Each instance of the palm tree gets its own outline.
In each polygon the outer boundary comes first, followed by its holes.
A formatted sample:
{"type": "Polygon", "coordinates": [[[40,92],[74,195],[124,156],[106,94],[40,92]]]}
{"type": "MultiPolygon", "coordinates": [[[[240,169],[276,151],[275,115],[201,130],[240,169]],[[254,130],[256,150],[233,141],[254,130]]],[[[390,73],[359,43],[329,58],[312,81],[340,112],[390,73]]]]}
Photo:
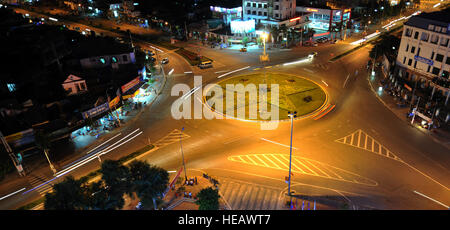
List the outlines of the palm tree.
{"type": "MultiPolygon", "coordinates": [[[[130,173],[129,169],[125,166],[121,165],[118,161],[106,160],[102,163],[100,171],[102,174],[102,179],[104,183],[104,192],[107,194],[108,198],[103,208],[106,209],[121,209],[125,203],[123,197],[124,193],[131,194],[130,184],[129,179],[130,173]]],[[[100,198],[103,194],[99,194],[100,198]]]]}
{"type": "Polygon", "coordinates": [[[148,207],[153,204],[155,211],[157,208],[156,199],[160,197],[167,187],[168,186],[169,176],[166,170],[156,166],[154,166],[142,161],[134,161],[129,164],[130,176],[130,180],[132,188],[140,199],[143,207],[148,207]]]}
{"type": "Polygon", "coordinates": [[[89,209],[87,194],[85,188],[85,183],[80,180],[75,180],[72,176],[68,176],[64,181],[53,186],[53,192],[45,194],[44,208],[47,210],[84,210],[89,209]]]}
{"type": "Polygon", "coordinates": [[[50,147],[50,139],[48,134],[41,130],[38,130],[35,134],[35,143],[37,147],[43,151],[49,163],[50,167],[54,174],[56,173],[56,169],[55,168],[51,162],[49,157],[48,155],[48,151],[50,147]]]}

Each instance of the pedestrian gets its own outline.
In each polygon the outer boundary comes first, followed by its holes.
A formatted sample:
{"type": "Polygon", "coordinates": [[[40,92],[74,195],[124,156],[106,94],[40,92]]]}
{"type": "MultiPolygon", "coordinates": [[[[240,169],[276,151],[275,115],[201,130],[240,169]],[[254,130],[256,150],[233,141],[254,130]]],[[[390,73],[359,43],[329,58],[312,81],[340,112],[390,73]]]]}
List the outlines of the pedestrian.
{"type": "Polygon", "coordinates": [[[198,184],[197,179],[197,177],[195,177],[195,184],[197,185],[198,184]]]}
{"type": "Polygon", "coordinates": [[[302,210],[304,210],[304,201],[303,199],[302,206],[302,210]]]}
{"type": "Polygon", "coordinates": [[[184,193],[184,197],[187,197],[187,193],[185,191],[184,193]]]}
{"type": "Polygon", "coordinates": [[[189,197],[192,198],[192,194],[193,193],[189,192],[189,197]]]}
{"type": "Polygon", "coordinates": [[[189,181],[187,179],[186,181],[186,185],[189,185],[189,181]]]}

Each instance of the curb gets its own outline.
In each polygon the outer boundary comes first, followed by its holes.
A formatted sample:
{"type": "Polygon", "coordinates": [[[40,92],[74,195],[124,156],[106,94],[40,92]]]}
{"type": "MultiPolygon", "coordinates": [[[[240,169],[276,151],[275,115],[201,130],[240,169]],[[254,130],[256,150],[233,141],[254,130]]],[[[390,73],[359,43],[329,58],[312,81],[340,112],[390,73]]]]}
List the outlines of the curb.
{"type": "MultiPolygon", "coordinates": [[[[383,99],[376,93],[373,87],[373,85],[370,81],[369,76],[366,78],[367,80],[371,90],[379,101],[388,109],[399,119],[403,122],[405,122],[405,120],[397,115],[397,114],[390,106],[385,103],[383,99]]],[[[446,144],[437,139],[430,134],[422,130],[417,128],[416,126],[412,125],[408,122],[407,122],[410,127],[414,128],[424,134],[430,138],[435,142],[438,144],[439,144],[450,150],[450,146],[449,146],[446,144]]]]}

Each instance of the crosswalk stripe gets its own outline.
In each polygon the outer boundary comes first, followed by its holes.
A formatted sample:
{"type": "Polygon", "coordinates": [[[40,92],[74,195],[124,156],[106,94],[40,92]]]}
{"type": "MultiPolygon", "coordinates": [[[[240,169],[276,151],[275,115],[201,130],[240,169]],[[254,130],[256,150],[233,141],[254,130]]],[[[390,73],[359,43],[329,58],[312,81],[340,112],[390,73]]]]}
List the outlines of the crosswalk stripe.
{"type": "MultiPolygon", "coordinates": [[[[349,171],[331,166],[324,163],[309,159],[301,157],[294,156],[292,162],[291,167],[292,165],[291,171],[311,176],[316,176],[325,178],[330,179],[362,184],[372,186],[377,185],[377,182],[370,179],[349,171]]],[[[258,166],[288,171],[289,167],[287,162],[289,162],[289,155],[281,154],[255,154],[249,155],[232,156],[228,157],[228,160],[258,166]],[[244,156],[248,157],[249,159],[253,158],[258,159],[263,163],[244,161],[244,156]],[[266,163],[266,161],[272,161],[272,163],[266,163]],[[277,164],[273,161],[277,161],[280,163],[277,164]],[[272,160],[273,157],[276,160],[272,160]]]]}

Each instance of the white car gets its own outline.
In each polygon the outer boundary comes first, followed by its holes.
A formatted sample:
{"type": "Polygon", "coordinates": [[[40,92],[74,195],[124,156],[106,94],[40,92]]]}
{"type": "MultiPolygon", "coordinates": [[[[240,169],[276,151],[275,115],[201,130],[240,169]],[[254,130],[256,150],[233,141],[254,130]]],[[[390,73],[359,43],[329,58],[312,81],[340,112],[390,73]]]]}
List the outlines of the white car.
{"type": "Polygon", "coordinates": [[[309,58],[314,58],[317,54],[317,52],[313,52],[309,54],[308,57],[309,58]]]}

